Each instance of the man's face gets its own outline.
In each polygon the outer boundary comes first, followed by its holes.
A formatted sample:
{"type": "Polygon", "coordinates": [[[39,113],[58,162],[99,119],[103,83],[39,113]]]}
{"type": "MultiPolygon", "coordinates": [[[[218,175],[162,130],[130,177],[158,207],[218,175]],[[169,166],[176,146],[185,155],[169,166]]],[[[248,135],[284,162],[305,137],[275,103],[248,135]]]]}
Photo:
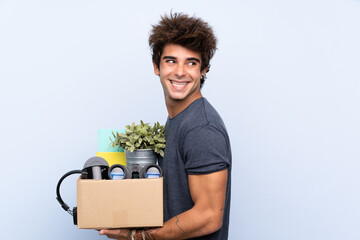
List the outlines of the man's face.
{"type": "Polygon", "coordinates": [[[201,72],[201,53],[193,51],[179,45],[173,44],[166,44],[160,59],[160,70],[154,62],[154,70],[155,74],[160,76],[160,80],[164,91],[166,101],[174,103],[180,101],[191,103],[194,100],[201,97],[200,88],[200,81],[201,75],[206,73],[206,69],[201,72]]]}

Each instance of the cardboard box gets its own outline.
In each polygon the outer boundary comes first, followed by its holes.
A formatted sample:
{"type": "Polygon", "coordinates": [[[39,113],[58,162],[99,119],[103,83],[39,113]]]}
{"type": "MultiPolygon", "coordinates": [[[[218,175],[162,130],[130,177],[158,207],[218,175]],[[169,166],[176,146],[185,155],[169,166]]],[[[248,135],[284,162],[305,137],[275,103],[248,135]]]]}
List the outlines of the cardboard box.
{"type": "Polygon", "coordinates": [[[134,179],[110,180],[77,179],[77,206],[78,228],[85,229],[131,228],[134,227],[158,227],[163,226],[163,178],[155,178],[153,179],[134,179]]]}

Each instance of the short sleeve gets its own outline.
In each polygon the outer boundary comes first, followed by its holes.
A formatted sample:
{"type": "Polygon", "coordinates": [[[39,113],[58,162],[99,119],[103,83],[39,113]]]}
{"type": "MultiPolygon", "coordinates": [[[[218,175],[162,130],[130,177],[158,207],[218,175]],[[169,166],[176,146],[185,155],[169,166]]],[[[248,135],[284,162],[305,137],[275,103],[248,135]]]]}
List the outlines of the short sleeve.
{"type": "Polygon", "coordinates": [[[229,167],[230,163],[230,148],[229,143],[226,132],[221,131],[218,126],[210,125],[208,124],[191,130],[186,136],[184,142],[184,148],[185,168],[188,174],[205,174],[223,170],[229,167]]]}

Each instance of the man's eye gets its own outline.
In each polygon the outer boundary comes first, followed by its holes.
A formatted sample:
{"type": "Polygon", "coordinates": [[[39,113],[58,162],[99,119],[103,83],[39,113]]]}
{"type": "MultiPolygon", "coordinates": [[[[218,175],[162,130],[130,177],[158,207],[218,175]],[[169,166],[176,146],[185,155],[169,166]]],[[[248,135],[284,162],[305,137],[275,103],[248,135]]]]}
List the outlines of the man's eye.
{"type": "Polygon", "coordinates": [[[168,60],[165,62],[170,63],[175,63],[175,61],[173,60],[168,60]]]}
{"type": "Polygon", "coordinates": [[[189,65],[193,66],[196,65],[196,62],[189,62],[189,65]]]}

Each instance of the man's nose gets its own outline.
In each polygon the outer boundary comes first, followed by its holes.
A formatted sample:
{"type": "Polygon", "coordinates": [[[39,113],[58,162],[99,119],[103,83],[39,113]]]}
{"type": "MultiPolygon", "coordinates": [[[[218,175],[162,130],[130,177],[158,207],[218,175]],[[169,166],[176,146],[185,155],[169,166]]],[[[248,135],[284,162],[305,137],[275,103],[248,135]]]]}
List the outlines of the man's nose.
{"type": "Polygon", "coordinates": [[[175,69],[175,74],[177,77],[181,77],[185,76],[186,72],[185,66],[182,64],[177,64],[177,65],[175,69]]]}

